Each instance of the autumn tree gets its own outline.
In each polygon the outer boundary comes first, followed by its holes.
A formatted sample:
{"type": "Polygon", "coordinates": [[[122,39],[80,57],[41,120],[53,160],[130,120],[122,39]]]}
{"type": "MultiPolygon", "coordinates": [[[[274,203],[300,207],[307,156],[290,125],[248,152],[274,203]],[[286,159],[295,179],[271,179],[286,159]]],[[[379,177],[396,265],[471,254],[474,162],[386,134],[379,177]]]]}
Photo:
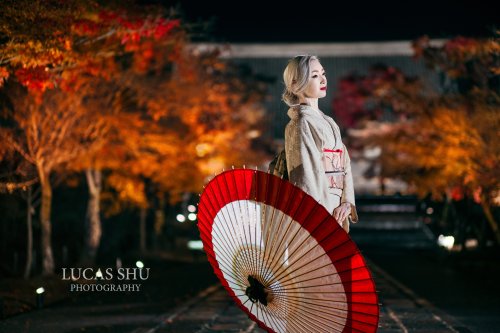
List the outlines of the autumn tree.
{"type": "Polygon", "coordinates": [[[9,117],[14,120],[14,125],[5,126],[9,134],[3,136],[3,141],[32,164],[36,160],[23,151],[30,151],[28,138],[33,130],[42,136],[54,136],[63,127],[66,131],[51,145],[37,145],[44,152],[34,154],[54,161],[37,174],[44,175],[41,220],[43,224],[44,274],[53,271],[53,261],[50,246],[50,173],[55,172],[84,171],[89,189],[88,218],[89,227],[84,257],[92,262],[99,245],[101,235],[100,202],[114,203],[107,212],[118,212],[123,203],[140,207],[143,212],[151,205],[147,187],[152,187],[158,196],[168,198],[171,203],[178,201],[185,192],[199,192],[209,176],[231,165],[257,164],[261,157],[258,140],[262,133],[264,84],[249,72],[220,59],[217,52],[200,52],[186,47],[187,38],[178,21],[157,8],[135,7],[101,7],[98,3],[73,0],[56,7],[53,2],[34,3],[27,1],[9,3],[0,18],[2,32],[9,38],[3,43],[0,64],[0,81],[18,81],[30,94],[25,105],[16,101],[9,117]],[[33,129],[26,124],[46,120],[33,129]],[[35,23],[48,29],[33,29],[35,23]],[[72,121],[70,125],[64,125],[64,118],[72,121]],[[102,195],[103,187],[111,189],[102,195]],[[109,200],[109,193],[114,193],[113,200],[109,200]]]}
{"type": "MultiPolygon", "coordinates": [[[[36,206],[35,195],[37,191],[33,189],[38,182],[36,170],[33,165],[21,156],[7,144],[2,144],[0,147],[0,194],[3,193],[20,195],[26,202],[26,255],[26,261],[23,275],[25,279],[29,278],[33,260],[32,251],[33,253],[33,233],[32,226],[33,216],[36,206]]],[[[0,91],[0,101],[6,102],[6,96],[2,96],[0,91]]],[[[0,123],[7,117],[4,113],[0,118],[0,123]]],[[[4,235],[2,242],[6,240],[7,235],[4,235]]],[[[0,110],[7,110],[3,105],[0,110]]]]}
{"type": "Polygon", "coordinates": [[[460,37],[448,41],[441,47],[431,46],[428,38],[424,37],[414,42],[415,56],[422,57],[430,67],[437,72],[441,79],[440,89],[436,90],[418,78],[410,78],[395,68],[380,66],[366,76],[353,75],[342,80],[339,93],[334,102],[335,111],[344,122],[355,127],[350,133],[361,146],[377,145],[383,149],[379,161],[382,166],[382,176],[401,178],[410,184],[422,196],[432,192],[434,197],[457,198],[468,195],[481,205],[496,242],[500,244],[500,231],[491,207],[498,205],[498,193],[500,186],[498,176],[500,146],[490,143],[499,141],[500,112],[498,56],[500,48],[498,38],[483,40],[460,37]]]}
{"type": "MultiPolygon", "coordinates": [[[[78,158],[73,160],[62,168],[59,172],[84,173],[89,195],[85,220],[86,232],[83,252],[81,258],[81,264],[93,264],[100,242],[102,231],[101,222],[100,197],[103,185],[103,170],[114,167],[123,167],[113,159],[109,152],[113,152],[113,144],[116,139],[116,133],[127,128],[127,124],[137,118],[130,110],[130,104],[127,89],[116,82],[119,76],[119,72],[113,74],[113,80],[92,77],[92,78],[78,78],[79,87],[78,91],[73,93],[83,100],[79,112],[90,115],[94,119],[102,124],[95,136],[96,144],[94,149],[86,149],[78,158]],[[103,153],[108,155],[99,155],[103,153]]],[[[91,124],[81,122],[79,125],[83,130],[91,124]]]]}
{"type": "MultiPolygon", "coordinates": [[[[162,205],[166,200],[171,204],[178,202],[187,193],[199,193],[208,177],[232,165],[257,164],[262,160],[263,150],[258,144],[258,138],[262,136],[264,111],[262,105],[266,88],[265,83],[249,71],[220,59],[218,51],[198,52],[187,45],[174,61],[157,70],[152,70],[148,76],[136,76],[131,87],[135,93],[136,109],[141,118],[118,121],[121,125],[112,143],[101,154],[109,161],[116,161],[117,167],[109,167],[106,181],[120,200],[112,200],[115,212],[119,210],[118,204],[129,204],[141,209],[141,227],[145,222],[146,210],[153,208],[152,201],[160,202],[155,213],[157,230],[164,219],[162,205]],[[147,193],[154,193],[159,199],[155,200],[147,193]]],[[[141,247],[145,247],[142,235],[141,247]]]]}
{"type": "Polygon", "coordinates": [[[0,87],[7,80],[17,81],[27,89],[31,96],[26,98],[27,104],[13,108],[10,115],[15,122],[2,136],[2,142],[32,163],[36,165],[43,191],[40,217],[42,226],[43,274],[52,274],[54,266],[50,242],[50,210],[51,202],[50,173],[57,167],[75,158],[75,153],[88,142],[98,142],[95,130],[98,121],[84,127],[82,119],[90,119],[91,115],[84,112],[82,95],[75,94],[87,77],[109,79],[118,68],[117,61],[129,56],[132,66],[142,68],[153,59],[150,49],[141,47],[145,40],[161,42],[169,40],[172,30],[179,26],[179,20],[167,18],[164,12],[147,8],[128,7],[102,7],[98,3],[74,0],[62,3],[58,1],[33,2],[29,1],[9,2],[3,6],[0,16],[0,33],[5,36],[0,45],[0,87]],[[81,134],[80,138],[68,139],[67,135],[81,134]]]}
{"type": "Polygon", "coordinates": [[[42,189],[41,219],[42,237],[41,241],[44,259],[43,264],[47,274],[54,269],[53,255],[51,249],[51,225],[50,221],[52,196],[52,188],[50,178],[51,173],[58,167],[75,159],[86,150],[92,148],[96,131],[99,131],[100,123],[77,111],[79,100],[67,98],[66,94],[56,90],[45,92],[40,103],[36,103],[33,97],[21,90],[11,94],[12,102],[12,109],[8,110],[10,119],[14,121],[13,125],[2,129],[1,139],[3,143],[11,147],[16,153],[34,166],[42,189]],[[80,130],[83,123],[89,124],[83,133],[80,130]]]}
{"type": "Polygon", "coordinates": [[[263,146],[259,147],[259,139],[265,130],[263,101],[266,97],[266,81],[256,76],[248,69],[219,58],[219,50],[204,52],[186,49],[182,62],[177,63],[172,79],[159,85],[157,89],[149,89],[145,94],[155,94],[144,101],[152,117],[160,119],[160,122],[171,124],[173,132],[182,138],[185,162],[181,163],[184,181],[180,183],[169,177],[162,177],[164,186],[177,197],[184,191],[198,192],[209,176],[233,165],[259,164],[263,157],[263,146]]]}

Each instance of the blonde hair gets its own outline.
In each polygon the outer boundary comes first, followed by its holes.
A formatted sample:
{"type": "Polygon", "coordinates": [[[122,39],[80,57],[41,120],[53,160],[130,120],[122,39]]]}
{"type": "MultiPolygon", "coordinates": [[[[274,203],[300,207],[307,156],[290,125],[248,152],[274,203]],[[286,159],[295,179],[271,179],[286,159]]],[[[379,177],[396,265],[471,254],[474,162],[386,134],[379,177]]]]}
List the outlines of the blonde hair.
{"type": "Polygon", "coordinates": [[[282,100],[291,107],[299,104],[299,96],[306,88],[309,82],[310,70],[310,64],[312,60],[319,60],[318,57],[311,55],[298,55],[289,60],[283,74],[285,89],[282,95],[282,100]]]}

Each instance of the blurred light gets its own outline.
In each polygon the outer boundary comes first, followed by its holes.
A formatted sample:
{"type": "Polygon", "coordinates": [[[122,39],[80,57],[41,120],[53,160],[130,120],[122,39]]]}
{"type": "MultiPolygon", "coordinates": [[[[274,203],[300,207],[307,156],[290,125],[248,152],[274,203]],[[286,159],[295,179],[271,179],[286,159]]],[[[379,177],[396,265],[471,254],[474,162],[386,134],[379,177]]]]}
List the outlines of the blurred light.
{"type": "Polygon", "coordinates": [[[186,217],[182,214],[178,214],[176,217],[177,221],[181,223],[185,222],[186,221],[186,217]]]}
{"type": "Polygon", "coordinates": [[[476,239],[467,239],[465,243],[465,247],[468,248],[476,248],[478,245],[478,240],[476,239]]]}
{"type": "Polygon", "coordinates": [[[201,240],[190,240],[187,245],[189,249],[194,250],[202,250],[203,248],[203,244],[201,240]]]}
{"type": "Polygon", "coordinates": [[[382,148],[378,146],[374,147],[366,148],[364,150],[364,157],[371,159],[376,158],[380,156],[382,152],[382,148]]]}
{"type": "Polygon", "coordinates": [[[38,294],[43,294],[45,291],[46,290],[42,287],[38,288],[36,290],[37,295],[38,294]]]}
{"type": "Polygon", "coordinates": [[[428,207],[426,210],[426,213],[429,215],[433,214],[434,211],[432,207],[428,207]]]}
{"type": "Polygon", "coordinates": [[[225,161],[223,158],[219,157],[209,158],[201,167],[203,171],[209,174],[212,174],[220,172],[225,166],[225,161]]]}
{"type": "Polygon", "coordinates": [[[190,213],[188,216],[188,219],[191,221],[195,221],[197,217],[198,216],[194,213],[190,213]]]}
{"type": "Polygon", "coordinates": [[[189,212],[193,213],[196,212],[196,207],[193,205],[189,205],[187,208],[189,212]]]}
{"type": "Polygon", "coordinates": [[[197,156],[202,157],[212,152],[213,151],[213,147],[210,144],[206,143],[199,143],[195,148],[197,156]]]}
{"type": "Polygon", "coordinates": [[[454,243],[454,238],[453,236],[449,236],[439,235],[438,240],[438,245],[446,248],[449,250],[453,247],[454,243]]]}
{"type": "Polygon", "coordinates": [[[143,268],[144,266],[143,262],[142,261],[138,261],[137,260],[136,265],[138,268],[143,268]]]}
{"type": "Polygon", "coordinates": [[[116,258],[116,266],[118,269],[122,267],[122,263],[121,258],[116,258]]]}
{"type": "Polygon", "coordinates": [[[252,139],[254,139],[260,136],[261,134],[262,133],[258,130],[249,130],[251,131],[247,132],[247,138],[252,139]]]}

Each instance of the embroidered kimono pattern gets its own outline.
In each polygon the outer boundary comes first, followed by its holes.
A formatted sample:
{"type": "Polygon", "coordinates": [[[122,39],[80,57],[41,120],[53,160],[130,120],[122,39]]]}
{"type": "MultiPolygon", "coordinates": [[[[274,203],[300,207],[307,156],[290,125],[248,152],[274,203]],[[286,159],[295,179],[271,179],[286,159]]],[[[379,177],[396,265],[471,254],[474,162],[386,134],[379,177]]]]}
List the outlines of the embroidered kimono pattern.
{"type": "Polygon", "coordinates": [[[323,149],[323,163],[326,175],[328,180],[328,184],[330,189],[338,189],[342,190],[344,187],[345,166],[345,162],[343,156],[343,149],[323,149]]]}

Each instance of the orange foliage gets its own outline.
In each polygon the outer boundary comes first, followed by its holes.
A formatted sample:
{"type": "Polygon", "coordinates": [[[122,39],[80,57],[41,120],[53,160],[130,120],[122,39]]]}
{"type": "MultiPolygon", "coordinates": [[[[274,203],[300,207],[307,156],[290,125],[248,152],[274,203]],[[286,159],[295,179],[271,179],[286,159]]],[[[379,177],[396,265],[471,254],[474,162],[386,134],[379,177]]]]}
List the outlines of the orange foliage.
{"type": "Polygon", "coordinates": [[[445,193],[453,192],[457,198],[457,189],[469,187],[474,189],[488,184],[481,181],[482,175],[480,166],[488,151],[482,136],[480,124],[476,123],[471,124],[470,117],[463,108],[451,108],[443,106],[438,106],[428,110],[431,116],[422,116],[407,122],[403,125],[394,125],[392,131],[380,136],[374,141],[383,147],[382,163],[385,175],[393,177],[401,177],[412,185],[423,196],[430,192],[438,197],[445,193]]]}
{"type": "MultiPolygon", "coordinates": [[[[251,144],[261,133],[263,110],[260,104],[263,97],[263,86],[252,89],[252,78],[242,78],[227,65],[222,65],[215,54],[196,57],[186,53],[174,63],[165,57],[155,62],[160,71],[152,72],[150,65],[146,74],[133,69],[123,70],[110,81],[91,79],[88,83],[82,84],[78,92],[87,103],[83,106],[89,111],[100,110],[97,116],[105,121],[107,130],[100,138],[100,148],[81,156],[73,166],[75,170],[88,168],[105,170],[106,176],[119,181],[108,182],[108,189],[115,189],[105,195],[109,213],[114,212],[121,207],[116,201],[144,207],[146,194],[136,191],[146,191],[146,187],[124,185],[142,181],[155,185],[158,191],[169,192],[168,198],[172,202],[179,201],[185,192],[199,192],[209,176],[232,165],[257,164],[261,155],[251,144]],[[208,57],[218,72],[207,72],[208,57]]],[[[164,52],[172,50],[167,47],[164,52]]]]}
{"type": "MultiPolygon", "coordinates": [[[[68,100],[79,100],[67,113],[94,119],[100,125],[99,132],[92,132],[93,149],[81,150],[77,159],[54,166],[58,170],[80,171],[87,168],[103,170],[108,189],[113,188],[118,199],[139,206],[147,205],[145,183],[154,183],[162,191],[169,192],[170,201],[179,200],[184,192],[199,192],[209,176],[232,165],[257,164],[262,155],[255,148],[256,139],[261,135],[264,111],[261,105],[265,88],[262,83],[219,59],[217,52],[193,54],[186,46],[187,38],[178,19],[162,16],[160,12],[151,12],[147,15],[142,11],[107,8],[92,2],[73,0],[58,9],[45,2],[36,6],[28,0],[20,0],[26,10],[46,19],[54,29],[43,30],[43,38],[26,32],[30,24],[21,27],[10,25],[12,19],[29,22],[31,16],[22,13],[12,5],[0,15],[8,24],[2,27],[10,42],[0,45],[4,58],[0,59],[0,79],[17,80],[38,96],[40,107],[46,107],[43,97],[54,88],[68,100]]],[[[88,123],[82,122],[75,133],[86,134],[90,128],[88,123]]],[[[60,123],[53,120],[56,127],[60,123]]]]}
{"type": "Polygon", "coordinates": [[[81,109],[82,100],[75,96],[69,96],[56,89],[44,94],[40,103],[35,103],[32,96],[27,95],[20,86],[10,85],[7,90],[11,108],[4,109],[4,116],[12,125],[8,127],[2,127],[1,134],[2,143],[19,154],[44,174],[48,175],[57,168],[68,163],[84,152],[92,148],[97,141],[97,133],[100,133],[104,125],[101,120],[92,117],[81,109]]]}
{"type": "MultiPolygon", "coordinates": [[[[143,72],[153,58],[151,47],[143,43],[149,40],[159,44],[174,40],[177,33],[181,31],[180,20],[162,16],[162,11],[159,6],[151,13],[138,6],[127,11],[123,8],[114,9],[105,7],[96,3],[79,0],[66,1],[63,5],[54,6],[51,2],[21,1],[10,3],[2,8],[0,34],[5,35],[8,40],[0,45],[2,71],[7,70],[33,93],[38,95],[48,89],[61,85],[68,89],[77,77],[84,75],[98,76],[109,78],[117,66],[110,66],[118,57],[128,53],[133,54],[134,67],[143,72]],[[33,24],[40,25],[38,32],[33,30],[33,24]]],[[[8,76],[0,73],[0,81],[8,76]]]]}
{"type": "Polygon", "coordinates": [[[0,88],[2,87],[5,81],[6,80],[7,80],[10,74],[6,68],[4,67],[0,67],[0,88]]]}
{"type": "Polygon", "coordinates": [[[432,68],[438,68],[451,78],[456,79],[462,78],[471,81],[472,85],[484,88],[488,85],[488,78],[492,75],[498,75],[498,65],[497,58],[500,51],[499,33],[495,37],[484,39],[467,38],[462,36],[456,37],[445,42],[443,46],[437,47],[431,45],[430,40],[427,36],[422,37],[414,41],[412,45],[415,52],[415,58],[423,57],[427,64],[432,68]]]}
{"type": "Polygon", "coordinates": [[[484,40],[468,39],[460,37],[448,41],[441,47],[431,46],[429,39],[424,37],[414,42],[415,56],[422,56],[433,69],[442,71],[449,76],[451,85],[444,88],[444,93],[434,91],[418,79],[411,79],[401,74],[399,80],[390,80],[389,73],[368,76],[362,80],[349,81],[352,87],[338,97],[337,105],[348,104],[354,94],[360,101],[356,106],[365,117],[355,118],[354,124],[359,128],[352,132],[359,139],[354,141],[361,145],[379,145],[383,151],[381,158],[383,176],[401,178],[411,184],[421,196],[431,193],[437,197],[446,194],[458,199],[465,193],[487,204],[493,204],[498,196],[500,187],[498,172],[500,168],[500,146],[492,143],[500,141],[500,98],[498,94],[499,81],[491,69],[495,65],[494,54],[499,51],[499,38],[484,40]],[[364,90],[359,85],[364,82],[369,82],[370,86],[364,90]],[[385,115],[372,112],[380,109],[385,110],[385,115]]]}
{"type": "Polygon", "coordinates": [[[213,53],[193,54],[186,49],[178,58],[169,79],[165,79],[165,73],[159,74],[137,83],[139,102],[148,110],[148,114],[158,127],[157,137],[169,135],[163,142],[164,147],[159,147],[157,138],[153,133],[149,133],[154,141],[144,142],[153,150],[164,149],[168,152],[160,159],[148,164],[151,169],[151,178],[170,194],[171,201],[175,201],[185,192],[199,192],[209,176],[233,165],[256,164],[262,156],[252,145],[254,139],[262,134],[262,121],[264,113],[261,104],[264,88],[250,76],[242,77],[235,68],[219,59],[217,51],[213,53]]]}

